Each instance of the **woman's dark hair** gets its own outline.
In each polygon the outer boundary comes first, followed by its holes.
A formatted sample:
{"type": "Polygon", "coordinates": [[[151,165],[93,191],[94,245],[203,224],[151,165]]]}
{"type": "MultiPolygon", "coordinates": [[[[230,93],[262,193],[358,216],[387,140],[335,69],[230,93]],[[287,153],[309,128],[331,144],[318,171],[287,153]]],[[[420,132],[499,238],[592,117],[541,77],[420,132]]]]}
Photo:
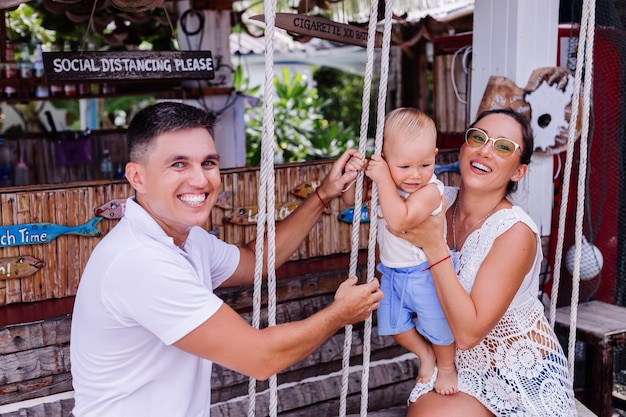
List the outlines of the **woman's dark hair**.
{"type": "MultiPolygon", "coordinates": [[[[501,108],[497,109],[490,109],[479,113],[474,122],[469,127],[473,127],[481,120],[486,117],[493,114],[500,114],[505,115],[513,119],[520,125],[522,133],[522,142],[520,160],[521,164],[529,164],[534,150],[534,136],[530,122],[530,120],[524,115],[510,108],[501,108]]],[[[518,183],[511,180],[507,186],[507,195],[516,191],[518,183]]]]}
{"type": "Polygon", "coordinates": [[[127,132],[128,156],[129,161],[142,161],[151,144],[153,139],[164,133],[196,128],[205,128],[213,138],[214,130],[214,117],[203,110],[186,104],[175,102],[161,102],[143,109],[135,115],[129,125],[127,132]]]}

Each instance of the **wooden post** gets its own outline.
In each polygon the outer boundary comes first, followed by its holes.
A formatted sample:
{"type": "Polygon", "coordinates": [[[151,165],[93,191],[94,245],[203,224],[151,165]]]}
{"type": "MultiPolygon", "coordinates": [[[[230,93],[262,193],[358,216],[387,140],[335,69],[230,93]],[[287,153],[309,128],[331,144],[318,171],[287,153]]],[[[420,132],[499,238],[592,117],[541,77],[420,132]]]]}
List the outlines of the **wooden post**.
{"type": "MultiPolygon", "coordinates": [[[[559,0],[476,0],[475,5],[473,35],[473,45],[470,118],[473,122],[489,77],[493,75],[502,75],[512,80],[519,86],[525,86],[533,70],[541,67],[556,66],[557,60],[558,16],[559,0]]],[[[554,198],[553,185],[553,157],[534,155],[527,176],[523,179],[515,196],[516,202],[528,212],[540,229],[542,236],[549,235],[551,230],[552,207],[554,198]]]]}

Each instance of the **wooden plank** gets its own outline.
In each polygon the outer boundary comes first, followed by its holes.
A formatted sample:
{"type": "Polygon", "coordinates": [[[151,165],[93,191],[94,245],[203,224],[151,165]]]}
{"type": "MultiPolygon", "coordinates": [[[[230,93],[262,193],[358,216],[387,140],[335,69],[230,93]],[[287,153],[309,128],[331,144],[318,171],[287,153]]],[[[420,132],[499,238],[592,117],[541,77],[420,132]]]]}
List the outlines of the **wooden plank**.
{"type": "MultiPolygon", "coordinates": [[[[44,397],[49,395],[72,391],[72,377],[70,372],[66,372],[39,378],[36,378],[25,381],[4,385],[0,387],[0,405],[11,404],[30,399],[44,397]]],[[[6,414],[2,414],[4,417],[6,414]]]]}
{"type": "MultiPolygon", "coordinates": [[[[14,224],[26,224],[32,222],[30,204],[28,196],[29,195],[17,194],[15,196],[15,211],[16,215],[14,224]]],[[[20,279],[20,284],[23,300],[27,302],[34,291],[34,287],[38,286],[41,287],[43,274],[38,273],[33,276],[31,276],[20,279]],[[36,280],[38,285],[33,285],[33,280],[36,280]]],[[[42,260],[42,254],[37,252],[36,248],[30,244],[16,248],[21,255],[29,254],[42,260]]]]}
{"type": "MultiPolygon", "coordinates": [[[[281,384],[278,388],[278,411],[283,415],[290,415],[289,411],[302,413],[302,407],[313,405],[317,411],[315,414],[296,414],[300,415],[329,415],[321,411],[320,407],[329,406],[334,406],[339,396],[338,388],[341,384],[341,371],[326,375],[304,379],[295,384],[281,384]]],[[[394,389],[397,394],[401,394],[401,400],[406,401],[407,388],[414,385],[415,361],[407,356],[393,361],[372,362],[370,369],[370,388],[389,386],[393,383],[394,387],[386,392],[388,398],[392,397],[389,392],[394,389]],[[408,385],[399,389],[398,381],[409,381],[408,385]]],[[[246,415],[247,400],[244,396],[241,400],[232,400],[214,404],[211,408],[211,416],[220,416],[246,415]]],[[[358,366],[351,369],[349,377],[348,392],[356,398],[360,398],[360,384],[362,369],[358,366]]],[[[256,408],[256,415],[267,415],[269,399],[267,391],[257,392],[256,408]]],[[[310,407],[309,412],[314,409],[310,407]]]]}
{"type": "Polygon", "coordinates": [[[433,97],[433,101],[435,106],[434,113],[434,118],[438,131],[447,133],[449,129],[447,122],[446,100],[445,87],[445,55],[435,55],[434,60],[434,66],[433,97]]]}
{"type": "MultiPolygon", "coordinates": [[[[66,286],[62,292],[68,296],[76,293],[80,279],[81,267],[81,259],[79,245],[79,236],[72,235],[67,236],[66,243],[73,250],[68,250],[64,257],[60,258],[65,260],[65,272],[59,271],[59,273],[65,275],[66,286]]],[[[79,218],[77,213],[78,207],[77,201],[80,197],[80,189],[70,189],[65,194],[65,200],[66,208],[64,221],[69,222],[79,218]]]]}
{"type": "Polygon", "coordinates": [[[577,416],[580,417],[597,417],[597,415],[595,414],[590,410],[583,404],[580,401],[576,400],[576,404],[577,416]]]}
{"type": "Polygon", "coordinates": [[[69,344],[58,346],[49,346],[38,349],[18,352],[0,356],[0,368],[6,377],[4,380],[5,385],[31,380],[51,375],[70,372],[70,359],[69,344]]]}
{"type": "MultiPolygon", "coordinates": [[[[2,215],[2,225],[13,225],[17,216],[16,197],[16,193],[7,193],[0,196],[2,215]]],[[[12,280],[7,280],[4,292],[5,297],[2,300],[2,305],[20,302],[22,301],[22,296],[21,279],[14,279],[12,280]]],[[[3,257],[19,256],[19,247],[8,247],[2,249],[3,257]]]]}
{"type": "MultiPolygon", "coordinates": [[[[577,310],[577,318],[576,327],[578,332],[586,334],[597,339],[603,339],[607,336],[626,333],[626,308],[594,300],[592,301],[579,304],[577,310]]],[[[569,327],[570,306],[566,306],[557,309],[556,316],[556,323],[560,325],[569,327]]],[[[593,340],[587,338],[582,340],[588,343],[594,342],[593,340]]]]}
{"type": "MultiPolygon", "coordinates": [[[[612,392],[614,372],[614,347],[624,345],[626,341],[626,308],[598,301],[591,301],[577,305],[576,338],[586,344],[585,365],[585,375],[586,379],[583,394],[586,402],[592,410],[602,416],[612,416],[613,393],[612,392]]],[[[555,331],[559,334],[567,335],[570,331],[569,318],[571,306],[557,308],[556,315],[555,331]]]]}
{"type": "Polygon", "coordinates": [[[71,399],[67,399],[57,400],[36,405],[31,407],[19,409],[18,411],[11,412],[3,414],[3,417],[70,417],[74,405],[74,401],[72,397],[71,399]]]}
{"type": "Polygon", "coordinates": [[[61,317],[30,323],[8,326],[0,328],[0,354],[14,353],[19,351],[30,350],[47,346],[69,343],[70,338],[71,318],[69,314],[61,317]]]}

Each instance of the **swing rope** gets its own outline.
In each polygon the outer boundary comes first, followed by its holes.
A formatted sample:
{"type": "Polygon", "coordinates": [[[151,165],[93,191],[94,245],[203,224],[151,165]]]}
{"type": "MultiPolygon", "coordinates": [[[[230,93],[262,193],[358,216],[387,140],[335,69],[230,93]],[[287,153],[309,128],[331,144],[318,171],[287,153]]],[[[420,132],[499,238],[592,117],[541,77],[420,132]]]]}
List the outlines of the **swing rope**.
{"type": "MultiPolygon", "coordinates": [[[[381,154],[382,150],[387,90],[389,71],[389,65],[392,19],[392,0],[385,0],[385,13],[382,48],[381,55],[381,70],[378,94],[377,119],[377,124],[375,142],[375,154],[381,154]]],[[[372,315],[370,315],[365,322],[364,332],[363,373],[361,381],[361,417],[366,417],[368,408],[369,368],[370,364],[371,348],[372,315]]],[[[376,262],[377,224],[375,220],[378,204],[378,192],[376,184],[373,183],[372,188],[370,224],[368,247],[367,274],[367,283],[371,282],[374,278],[376,262]]]]}
{"type": "Polygon", "coordinates": [[[562,189],[562,198],[560,208],[552,293],[550,309],[550,324],[554,327],[556,315],[556,307],[560,282],[564,235],[575,141],[577,134],[576,130],[579,108],[582,108],[579,169],[578,174],[576,215],[575,222],[575,244],[574,269],[572,275],[572,289],[570,309],[570,324],[568,344],[568,366],[572,380],[574,375],[575,349],[580,277],[580,264],[582,248],[584,208],[585,196],[585,185],[587,174],[588,138],[591,103],[591,95],[593,71],[593,57],[595,18],[595,2],[590,0],[584,0],[583,5],[579,38],[572,104],[572,110],[569,126],[568,139],[562,189]],[[582,106],[578,105],[582,94],[582,106]]]}
{"type": "MultiPolygon", "coordinates": [[[[268,301],[268,326],[276,326],[276,284],[275,261],[275,214],[274,133],[273,80],[275,16],[276,12],[276,0],[266,0],[264,4],[265,24],[265,67],[263,129],[261,147],[260,178],[258,186],[258,215],[256,237],[253,301],[253,316],[252,323],[255,328],[260,328],[260,318],[265,235],[265,226],[267,222],[267,269],[268,277],[267,281],[268,301]]],[[[269,415],[273,417],[277,415],[277,375],[272,375],[269,380],[270,390],[269,415]]],[[[250,377],[248,391],[248,417],[254,417],[256,404],[256,379],[250,377]]]]}
{"type": "MultiPolygon", "coordinates": [[[[373,69],[378,12],[378,0],[373,0],[371,4],[366,55],[366,64],[362,102],[362,109],[359,148],[360,154],[365,155],[367,148],[367,138],[373,69]]],[[[391,40],[392,6],[391,0],[386,0],[381,59],[381,70],[378,93],[377,122],[375,145],[375,153],[381,153],[382,146],[389,66],[390,46],[391,40]]],[[[357,176],[355,195],[354,213],[351,231],[351,248],[349,268],[349,276],[355,276],[357,271],[362,202],[363,196],[363,172],[359,172],[357,176]]],[[[371,352],[371,342],[372,314],[365,321],[364,325],[363,346],[363,359],[361,385],[361,397],[360,412],[361,416],[367,416],[368,402],[369,371],[371,352]]],[[[347,401],[350,367],[350,357],[352,342],[352,325],[347,325],[344,331],[344,340],[339,417],[345,417],[347,408],[347,401]]],[[[374,279],[377,227],[375,216],[377,209],[378,199],[377,186],[373,184],[370,205],[370,224],[368,245],[367,274],[367,283],[374,279]]]]}

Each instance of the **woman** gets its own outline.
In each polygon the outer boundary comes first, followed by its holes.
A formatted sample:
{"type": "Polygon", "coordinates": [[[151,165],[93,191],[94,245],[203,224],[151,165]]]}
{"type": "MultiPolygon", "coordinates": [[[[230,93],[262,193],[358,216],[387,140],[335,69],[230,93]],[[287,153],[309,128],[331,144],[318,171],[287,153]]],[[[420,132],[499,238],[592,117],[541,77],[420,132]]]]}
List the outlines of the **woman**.
{"type": "Polygon", "coordinates": [[[538,228],[526,213],[507,198],[526,173],[533,150],[533,137],[529,122],[522,116],[507,108],[482,112],[467,132],[459,156],[462,182],[459,188],[446,188],[446,211],[447,243],[453,249],[454,264],[441,233],[444,223],[443,215],[436,216],[417,229],[393,232],[425,250],[441,305],[454,335],[457,348],[458,393],[451,395],[439,395],[427,384],[417,384],[409,399],[408,417],[465,416],[576,416],[574,394],[566,360],[557,339],[543,313],[543,307],[537,297],[542,256],[538,228]]]}

